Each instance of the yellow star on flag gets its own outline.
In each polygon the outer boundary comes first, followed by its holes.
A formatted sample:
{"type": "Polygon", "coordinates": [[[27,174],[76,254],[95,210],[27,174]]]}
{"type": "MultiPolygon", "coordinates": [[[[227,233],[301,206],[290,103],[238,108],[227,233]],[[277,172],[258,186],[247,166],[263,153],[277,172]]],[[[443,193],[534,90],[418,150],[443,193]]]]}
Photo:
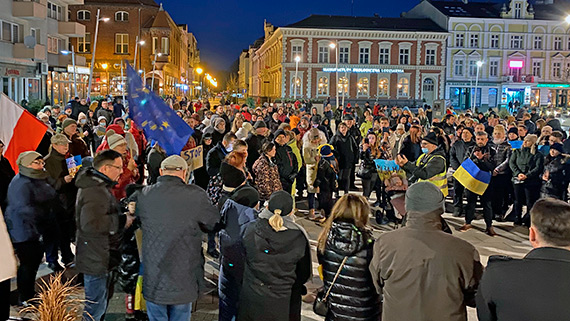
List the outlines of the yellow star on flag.
{"type": "Polygon", "coordinates": [[[164,121],[162,123],[162,127],[163,125],[166,129],[167,128],[170,126],[168,122],[164,121]]]}

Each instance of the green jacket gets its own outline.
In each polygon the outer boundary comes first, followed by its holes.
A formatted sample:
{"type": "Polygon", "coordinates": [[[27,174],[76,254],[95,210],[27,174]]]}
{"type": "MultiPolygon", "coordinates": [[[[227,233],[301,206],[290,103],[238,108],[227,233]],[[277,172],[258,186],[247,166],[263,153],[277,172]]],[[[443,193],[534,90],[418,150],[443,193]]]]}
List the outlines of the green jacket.
{"type": "Polygon", "coordinates": [[[418,166],[413,162],[409,161],[402,167],[406,172],[410,184],[416,182],[418,179],[427,180],[441,173],[447,169],[447,165],[445,159],[445,154],[441,148],[438,148],[432,152],[432,155],[442,157],[435,157],[425,156],[428,158],[428,162],[423,166],[418,166]]]}

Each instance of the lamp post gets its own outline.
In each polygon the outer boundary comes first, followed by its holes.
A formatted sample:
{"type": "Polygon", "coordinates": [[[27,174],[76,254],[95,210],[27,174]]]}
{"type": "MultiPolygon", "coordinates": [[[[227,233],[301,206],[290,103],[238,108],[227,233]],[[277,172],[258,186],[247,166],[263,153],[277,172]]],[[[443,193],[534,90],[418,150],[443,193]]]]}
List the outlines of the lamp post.
{"type": "Polygon", "coordinates": [[[197,69],[196,67],[196,72],[199,76],[200,82],[200,93],[199,98],[201,101],[202,97],[202,89],[203,91],[202,87],[203,83],[202,85],[202,76],[201,76],[203,72],[203,69],[199,67],[197,69]]]}
{"type": "Polygon", "coordinates": [[[474,94],[474,98],[472,104],[472,112],[476,111],[475,110],[475,106],[477,97],[477,93],[478,81],[480,69],[482,66],[484,62],[482,61],[477,61],[476,64],[477,68],[476,73],[476,78],[474,94]]]}
{"type": "MultiPolygon", "coordinates": [[[[141,40],[140,42],[138,39],[138,35],[136,38],[135,46],[134,61],[133,68],[137,68],[137,54],[138,50],[137,50],[139,45],[141,46],[145,44],[145,41],[141,40]]],[[[142,48],[141,49],[142,51],[142,48]]]]}
{"type": "Polygon", "coordinates": [[[296,100],[297,89],[298,75],[298,67],[300,60],[300,56],[296,56],[295,59],[295,72],[294,89],[294,100],[296,100]]]}
{"type": "Polygon", "coordinates": [[[61,53],[61,54],[66,55],[71,54],[73,70],[73,74],[74,92],[74,97],[78,97],[77,90],[77,83],[76,78],[77,76],[76,71],[75,56],[74,51],[74,47],[72,44],[71,48],[71,52],[66,50],[62,50],[61,53]]]}
{"type": "Polygon", "coordinates": [[[92,55],[90,69],[88,87],[87,96],[88,94],[88,99],[90,102],[90,97],[92,85],[93,71],[95,61],[95,57],[97,41],[98,32],[99,24],[100,20],[105,22],[109,20],[109,18],[100,18],[100,9],[98,9],[97,12],[96,21],[96,25],[94,39],[92,55]]]}
{"type": "Polygon", "coordinates": [[[156,53],[154,58],[153,65],[152,75],[151,86],[151,90],[154,91],[154,80],[155,76],[156,64],[157,57],[159,57],[163,54],[161,53],[156,53]]]}
{"type": "Polygon", "coordinates": [[[328,46],[330,46],[330,48],[335,49],[335,58],[336,66],[335,70],[336,74],[335,79],[336,77],[336,84],[337,92],[335,96],[336,96],[336,107],[337,109],[339,105],[338,88],[339,81],[338,78],[338,66],[339,58],[338,51],[336,43],[332,43],[328,46]]]}

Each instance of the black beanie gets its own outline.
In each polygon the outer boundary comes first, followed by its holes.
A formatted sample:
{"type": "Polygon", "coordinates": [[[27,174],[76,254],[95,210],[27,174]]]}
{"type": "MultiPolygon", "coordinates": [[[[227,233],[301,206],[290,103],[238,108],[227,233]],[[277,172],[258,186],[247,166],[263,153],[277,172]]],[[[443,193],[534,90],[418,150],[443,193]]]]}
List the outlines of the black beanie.
{"type": "Polygon", "coordinates": [[[292,198],[291,194],[283,190],[274,192],[270,197],[268,208],[271,212],[275,212],[277,209],[281,210],[281,216],[286,216],[292,212],[294,204],[293,198],[292,198]]]}
{"type": "Polygon", "coordinates": [[[429,132],[422,140],[437,146],[439,145],[438,143],[438,139],[435,133],[433,132],[429,132]]]}
{"type": "Polygon", "coordinates": [[[517,134],[518,137],[518,129],[517,127],[513,127],[509,129],[507,133],[507,134],[512,133],[517,134]]]}
{"type": "Polygon", "coordinates": [[[237,188],[246,180],[245,175],[243,171],[231,165],[226,162],[222,162],[220,169],[220,175],[222,179],[224,186],[232,188],[237,188]]]}
{"type": "Polygon", "coordinates": [[[231,197],[232,200],[241,205],[252,208],[256,206],[259,201],[259,195],[258,191],[254,188],[247,184],[235,190],[231,197]]]}

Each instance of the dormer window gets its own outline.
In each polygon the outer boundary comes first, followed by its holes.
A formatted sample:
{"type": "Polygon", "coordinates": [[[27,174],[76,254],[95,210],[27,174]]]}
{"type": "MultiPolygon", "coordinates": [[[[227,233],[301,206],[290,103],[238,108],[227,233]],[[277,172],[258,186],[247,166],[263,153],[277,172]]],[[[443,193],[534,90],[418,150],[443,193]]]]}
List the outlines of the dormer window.
{"type": "Polygon", "coordinates": [[[515,3],[514,18],[516,19],[520,19],[521,17],[522,8],[522,4],[520,3],[515,3]]]}

